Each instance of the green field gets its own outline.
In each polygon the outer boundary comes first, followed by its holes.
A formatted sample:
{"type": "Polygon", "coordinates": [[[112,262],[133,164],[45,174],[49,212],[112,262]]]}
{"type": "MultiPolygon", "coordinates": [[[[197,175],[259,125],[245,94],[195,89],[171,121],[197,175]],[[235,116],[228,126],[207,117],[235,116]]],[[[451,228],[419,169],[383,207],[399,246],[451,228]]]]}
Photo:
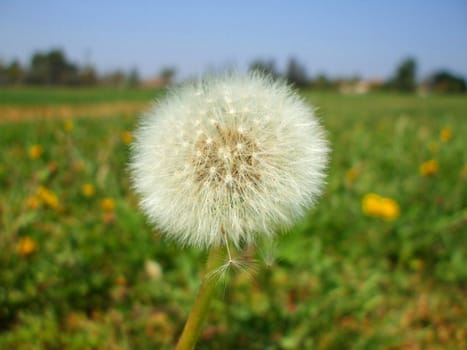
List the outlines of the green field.
{"type": "Polygon", "coordinates": [[[161,93],[161,90],[148,89],[110,88],[103,87],[93,88],[84,87],[74,88],[52,87],[27,87],[10,87],[8,88],[0,88],[0,105],[19,105],[23,106],[32,105],[41,105],[72,104],[70,105],[120,101],[148,101],[161,93]]]}
{"type": "MultiPolygon", "coordinates": [[[[418,96],[382,94],[352,96],[327,93],[303,92],[303,96],[315,106],[329,134],[332,146],[332,158],[326,190],[318,204],[305,220],[279,239],[274,264],[267,268],[259,259],[257,272],[252,278],[246,273],[237,274],[220,287],[197,349],[467,349],[467,343],[467,234],[467,98],[463,96],[418,96]],[[389,198],[398,211],[386,216],[362,208],[364,197],[370,193],[389,198]]],[[[192,249],[181,249],[162,239],[146,222],[137,205],[137,198],[130,188],[127,170],[129,133],[135,128],[137,116],[119,113],[112,117],[95,117],[2,123],[0,119],[0,349],[170,349],[180,332],[196,292],[205,257],[203,252],[192,249]]],[[[81,89],[1,89],[0,105],[29,105],[111,103],[117,101],[149,101],[161,92],[141,90],[81,89]]]]}

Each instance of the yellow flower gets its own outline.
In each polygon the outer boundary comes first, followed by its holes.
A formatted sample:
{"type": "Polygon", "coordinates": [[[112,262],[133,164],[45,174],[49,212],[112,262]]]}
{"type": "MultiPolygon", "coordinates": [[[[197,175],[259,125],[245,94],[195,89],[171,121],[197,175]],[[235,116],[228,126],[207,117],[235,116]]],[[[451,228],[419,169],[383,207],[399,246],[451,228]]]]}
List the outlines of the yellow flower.
{"type": "Polygon", "coordinates": [[[111,212],[114,210],[115,206],[115,202],[113,199],[109,198],[104,198],[101,202],[101,207],[104,212],[111,212]]]}
{"type": "Polygon", "coordinates": [[[443,128],[440,133],[440,137],[443,142],[447,142],[451,140],[453,136],[453,133],[451,129],[449,128],[443,128]]]}
{"type": "Polygon", "coordinates": [[[36,193],[38,197],[45,205],[53,209],[59,209],[60,205],[58,198],[55,193],[50,190],[42,186],[37,189],[36,193]]]}
{"type": "Polygon", "coordinates": [[[431,176],[437,173],[439,169],[439,165],[437,161],[435,160],[430,160],[425,162],[420,165],[419,170],[420,175],[425,176],[431,176]]]}
{"type": "Polygon", "coordinates": [[[381,197],[376,194],[372,193],[368,193],[370,194],[365,195],[362,202],[362,209],[365,214],[372,216],[378,216],[379,210],[379,205],[380,199],[381,197]]]}
{"type": "Polygon", "coordinates": [[[130,132],[126,131],[124,132],[122,132],[121,137],[122,141],[126,144],[127,144],[131,143],[133,139],[133,135],[130,132]]]}
{"type": "Polygon", "coordinates": [[[32,145],[29,149],[28,152],[30,159],[34,160],[39,158],[41,157],[43,153],[43,149],[42,146],[35,144],[36,145],[32,145]]]}
{"type": "Polygon", "coordinates": [[[367,215],[384,219],[384,220],[391,221],[396,219],[400,216],[400,211],[399,206],[396,201],[390,198],[383,197],[373,193],[368,193],[370,194],[365,195],[362,201],[362,211],[367,215]]]}
{"type": "Polygon", "coordinates": [[[390,221],[394,220],[399,217],[400,213],[400,210],[398,205],[396,201],[390,198],[382,198],[380,204],[380,217],[386,220],[390,221]]]}
{"type": "Polygon", "coordinates": [[[63,126],[64,130],[67,132],[71,132],[73,130],[74,126],[74,124],[72,120],[70,119],[68,119],[64,121],[63,126]]]}
{"type": "Polygon", "coordinates": [[[31,209],[36,209],[40,206],[41,202],[39,198],[36,196],[29,196],[26,200],[26,206],[31,209]]]}
{"type": "Polygon", "coordinates": [[[81,186],[81,191],[82,195],[88,198],[93,197],[95,193],[95,189],[94,185],[89,183],[86,183],[81,186]]]}
{"type": "Polygon", "coordinates": [[[4,170],[5,168],[3,164],[0,164],[0,174],[1,176],[4,172],[4,170]]]}
{"type": "Polygon", "coordinates": [[[17,247],[17,253],[21,256],[28,256],[35,252],[37,249],[37,244],[32,238],[28,236],[23,236],[20,240],[17,247]]]}

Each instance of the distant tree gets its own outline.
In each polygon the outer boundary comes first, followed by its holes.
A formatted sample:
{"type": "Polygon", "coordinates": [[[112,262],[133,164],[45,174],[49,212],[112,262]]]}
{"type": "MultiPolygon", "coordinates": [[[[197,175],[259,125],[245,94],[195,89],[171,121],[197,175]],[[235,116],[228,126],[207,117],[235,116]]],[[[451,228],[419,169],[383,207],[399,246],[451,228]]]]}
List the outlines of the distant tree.
{"type": "Polygon", "coordinates": [[[10,63],[6,69],[8,81],[10,83],[17,84],[22,82],[25,73],[23,68],[20,63],[16,60],[15,60],[10,63]]]}
{"type": "Polygon", "coordinates": [[[135,68],[133,68],[129,73],[127,77],[127,85],[131,87],[133,87],[138,86],[140,82],[140,78],[138,70],[135,68]]]}
{"type": "Polygon", "coordinates": [[[254,71],[264,74],[268,75],[273,78],[275,79],[279,77],[279,75],[276,69],[274,60],[270,60],[266,61],[266,60],[257,59],[252,62],[249,67],[249,71],[255,72],[254,71]]]}
{"type": "Polygon", "coordinates": [[[435,73],[429,78],[428,83],[430,90],[435,92],[446,93],[465,93],[467,89],[466,82],[464,78],[455,75],[448,71],[444,70],[443,71],[439,71],[435,73]]]}
{"type": "Polygon", "coordinates": [[[294,58],[293,57],[289,59],[289,60],[285,74],[285,78],[286,78],[288,82],[298,87],[303,87],[307,85],[308,81],[307,77],[306,68],[302,65],[294,58]]]}
{"type": "Polygon", "coordinates": [[[126,84],[127,78],[125,74],[122,70],[116,70],[114,71],[109,73],[103,76],[101,80],[101,83],[105,85],[109,85],[115,87],[122,87],[126,84]]]}
{"type": "Polygon", "coordinates": [[[6,72],[6,68],[4,63],[0,59],[0,85],[3,85],[7,83],[6,72]]]}
{"type": "Polygon", "coordinates": [[[172,84],[176,74],[176,69],[172,67],[166,67],[162,69],[159,75],[159,77],[163,82],[164,85],[170,85],[172,84]]]}
{"type": "Polygon", "coordinates": [[[311,85],[312,88],[316,89],[325,90],[334,88],[335,83],[330,79],[323,73],[320,73],[316,78],[312,80],[311,85]]]}
{"type": "Polygon", "coordinates": [[[78,83],[78,70],[76,65],[68,61],[61,50],[52,50],[46,53],[36,52],[32,57],[27,80],[31,83],[36,84],[50,84],[54,85],[59,84],[74,84],[78,83]]]}
{"type": "Polygon", "coordinates": [[[4,64],[0,61],[0,84],[17,84],[22,82],[24,78],[25,73],[23,68],[17,60],[13,60],[10,64],[4,64]]]}
{"type": "Polygon", "coordinates": [[[97,83],[98,79],[97,74],[94,68],[90,65],[87,65],[81,69],[79,73],[79,84],[82,85],[94,85],[97,83]]]}
{"type": "Polygon", "coordinates": [[[390,85],[393,89],[404,92],[411,92],[415,91],[416,87],[416,78],[417,64],[415,59],[411,58],[407,58],[399,64],[396,70],[395,74],[390,83],[390,85]]]}

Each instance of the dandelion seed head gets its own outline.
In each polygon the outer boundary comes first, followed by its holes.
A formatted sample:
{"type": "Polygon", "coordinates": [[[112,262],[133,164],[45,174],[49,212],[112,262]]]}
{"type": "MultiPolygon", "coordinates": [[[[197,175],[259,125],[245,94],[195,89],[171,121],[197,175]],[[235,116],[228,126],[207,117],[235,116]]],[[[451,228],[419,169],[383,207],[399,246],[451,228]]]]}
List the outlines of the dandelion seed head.
{"type": "Polygon", "coordinates": [[[237,246],[243,243],[252,244],[259,237],[271,237],[281,228],[290,226],[314,204],[321,191],[328,158],[328,146],[323,131],[310,106],[302,101],[286,84],[272,81],[260,75],[253,74],[241,77],[232,75],[214,78],[176,89],[163,101],[145,114],[135,135],[130,165],[133,184],[141,199],[141,206],[151,220],[168,236],[185,245],[205,247],[222,244],[224,240],[221,227],[228,240],[237,246]]]}

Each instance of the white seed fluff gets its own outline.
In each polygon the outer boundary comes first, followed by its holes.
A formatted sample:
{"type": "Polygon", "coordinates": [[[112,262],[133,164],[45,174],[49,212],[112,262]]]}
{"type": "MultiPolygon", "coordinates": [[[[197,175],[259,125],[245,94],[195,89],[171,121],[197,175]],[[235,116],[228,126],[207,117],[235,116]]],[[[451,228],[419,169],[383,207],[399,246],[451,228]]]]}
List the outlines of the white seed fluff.
{"type": "Polygon", "coordinates": [[[133,185],[141,199],[140,204],[149,218],[163,233],[184,245],[203,247],[222,244],[227,240],[237,246],[241,244],[254,244],[258,237],[271,237],[281,228],[287,227],[303,216],[314,203],[321,191],[328,159],[328,145],[323,131],[310,106],[301,100],[287,85],[256,74],[244,76],[229,75],[210,79],[175,89],[170,95],[144,115],[135,135],[130,164],[133,185]]]}

